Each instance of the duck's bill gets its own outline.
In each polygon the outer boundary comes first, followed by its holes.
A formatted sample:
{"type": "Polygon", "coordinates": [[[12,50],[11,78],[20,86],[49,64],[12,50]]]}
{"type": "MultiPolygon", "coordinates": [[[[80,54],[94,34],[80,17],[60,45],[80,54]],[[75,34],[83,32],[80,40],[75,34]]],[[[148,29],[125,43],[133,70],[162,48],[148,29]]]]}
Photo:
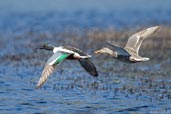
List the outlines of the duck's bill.
{"type": "Polygon", "coordinates": [[[94,51],[95,54],[100,54],[102,50],[101,49],[99,50],[94,51]]]}
{"type": "Polygon", "coordinates": [[[41,45],[37,48],[40,49],[46,49],[44,48],[48,45],[46,44],[42,44],[44,45],[41,45]]]}

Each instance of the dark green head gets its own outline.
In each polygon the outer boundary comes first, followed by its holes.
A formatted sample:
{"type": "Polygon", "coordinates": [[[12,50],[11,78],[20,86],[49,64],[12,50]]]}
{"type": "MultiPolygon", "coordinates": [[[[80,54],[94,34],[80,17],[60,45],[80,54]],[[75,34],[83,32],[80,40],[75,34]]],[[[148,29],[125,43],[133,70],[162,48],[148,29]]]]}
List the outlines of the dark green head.
{"type": "Polygon", "coordinates": [[[54,46],[50,44],[44,44],[42,45],[41,45],[39,49],[51,50],[52,51],[53,50],[55,46],[54,46]]]}

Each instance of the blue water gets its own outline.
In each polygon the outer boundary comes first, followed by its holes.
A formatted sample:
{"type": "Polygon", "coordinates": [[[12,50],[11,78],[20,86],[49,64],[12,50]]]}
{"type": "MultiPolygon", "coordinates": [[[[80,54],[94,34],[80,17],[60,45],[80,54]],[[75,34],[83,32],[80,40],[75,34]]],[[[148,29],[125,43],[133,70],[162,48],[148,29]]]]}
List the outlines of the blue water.
{"type": "MultiPolygon", "coordinates": [[[[51,52],[42,51],[35,49],[41,44],[47,42],[60,45],[63,44],[70,44],[81,48],[92,54],[93,54],[94,49],[88,47],[89,42],[82,37],[76,37],[75,33],[81,35],[88,30],[94,30],[98,29],[104,31],[111,28],[115,30],[125,30],[142,27],[146,27],[156,25],[161,25],[170,27],[171,21],[171,12],[170,1],[168,0],[164,2],[161,0],[146,0],[142,1],[136,0],[122,0],[113,2],[112,0],[107,1],[103,0],[100,2],[97,0],[77,1],[69,2],[69,0],[54,1],[54,0],[47,1],[33,0],[28,1],[24,0],[14,0],[12,1],[6,0],[0,2],[0,86],[0,113],[4,114],[7,113],[17,114],[21,113],[46,114],[67,114],[65,113],[74,114],[90,114],[137,113],[152,113],[150,114],[162,113],[171,114],[171,73],[169,68],[171,63],[170,52],[166,53],[167,59],[161,57],[162,52],[160,52],[160,59],[154,59],[154,57],[149,62],[132,65],[121,63],[110,58],[108,59],[98,58],[94,55],[93,61],[97,67],[100,76],[97,78],[92,77],[81,68],[77,61],[74,65],[73,61],[65,61],[49,79],[45,84],[42,89],[34,89],[40,76],[47,58],[51,56],[51,52]],[[67,38],[67,34],[74,35],[67,38]]],[[[92,46],[96,47],[95,42],[92,46]]]]}
{"type": "MultiPolygon", "coordinates": [[[[19,64],[8,65],[7,64],[5,68],[1,61],[1,77],[0,83],[1,88],[0,90],[1,108],[0,106],[1,113],[61,113],[59,114],[66,113],[72,114],[75,113],[90,113],[94,114],[105,113],[105,114],[112,113],[129,113],[133,112],[142,113],[170,113],[171,109],[170,102],[171,98],[170,93],[170,80],[163,79],[165,78],[170,79],[166,76],[161,79],[162,75],[158,76],[154,76],[150,74],[141,75],[141,70],[137,71],[137,74],[131,73],[129,77],[127,74],[117,73],[110,72],[105,74],[101,73],[100,77],[94,78],[83,72],[82,73],[83,69],[77,68],[78,64],[74,67],[70,63],[62,65],[65,69],[62,69],[66,72],[60,73],[60,67],[58,70],[47,82],[42,89],[36,91],[35,87],[41,72],[43,66],[35,67],[29,64],[28,66],[19,64]],[[163,80],[163,83],[159,82],[163,80]]],[[[118,67],[121,68],[120,64],[118,67]]]]}

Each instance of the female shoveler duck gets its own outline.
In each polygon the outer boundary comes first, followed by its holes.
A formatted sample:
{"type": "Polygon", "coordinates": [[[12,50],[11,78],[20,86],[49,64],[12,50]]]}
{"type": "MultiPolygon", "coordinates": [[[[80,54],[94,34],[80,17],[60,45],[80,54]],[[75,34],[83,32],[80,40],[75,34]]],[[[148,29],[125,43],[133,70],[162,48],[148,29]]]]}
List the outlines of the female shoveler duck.
{"type": "Polygon", "coordinates": [[[129,38],[127,43],[125,47],[123,48],[113,45],[109,43],[107,43],[107,45],[108,47],[103,48],[94,52],[97,54],[106,53],[119,60],[126,62],[133,63],[138,62],[147,61],[150,59],[146,57],[143,57],[139,56],[139,49],[144,39],[148,38],[148,36],[152,34],[158,30],[159,28],[159,26],[153,26],[155,27],[151,27],[141,31],[134,34],[130,37],[129,38]]]}
{"type": "Polygon", "coordinates": [[[42,45],[40,49],[43,49],[53,51],[54,54],[48,59],[45,65],[45,67],[40,78],[38,83],[36,87],[39,88],[43,85],[48,78],[58,65],[66,59],[71,60],[78,60],[82,67],[89,73],[93,76],[97,77],[98,75],[98,73],[97,73],[95,65],[91,62],[89,58],[92,56],[85,54],[80,50],[76,48],[68,46],[64,46],[56,47],[52,45],[48,44],[43,44],[45,45],[42,45]]]}

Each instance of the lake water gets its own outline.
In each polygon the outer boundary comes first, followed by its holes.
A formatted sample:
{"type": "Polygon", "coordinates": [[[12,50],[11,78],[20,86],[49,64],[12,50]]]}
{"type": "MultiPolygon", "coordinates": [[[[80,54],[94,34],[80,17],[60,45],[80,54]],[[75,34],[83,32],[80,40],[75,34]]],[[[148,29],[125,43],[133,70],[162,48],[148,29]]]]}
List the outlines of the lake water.
{"type": "MultiPolygon", "coordinates": [[[[136,113],[141,114],[147,113],[154,114],[158,114],[162,113],[169,114],[171,113],[171,55],[170,48],[154,49],[152,48],[150,52],[145,49],[144,55],[151,58],[150,61],[143,63],[131,64],[127,64],[114,60],[110,57],[93,55],[93,51],[99,47],[98,41],[90,40],[85,34],[84,32],[97,30],[104,31],[110,29],[118,31],[127,30],[134,30],[142,27],[146,27],[156,25],[160,25],[170,27],[171,21],[171,12],[170,1],[155,0],[147,1],[130,0],[126,1],[122,0],[116,3],[111,0],[99,2],[97,0],[82,2],[75,0],[72,3],[67,0],[55,2],[54,0],[48,1],[50,2],[37,0],[37,2],[32,0],[29,2],[25,0],[12,1],[7,0],[5,1],[0,1],[0,8],[2,9],[0,12],[0,101],[0,113],[4,114],[8,113],[13,114],[25,113],[32,114],[96,114],[136,113]],[[72,45],[80,48],[90,54],[94,56],[92,59],[96,66],[99,73],[99,78],[92,77],[82,69],[77,61],[66,61],[60,65],[60,66],[41,89],[35,89],[36,84],[39,79],[45,63],[47,59],[51,56],[51,52],[36,50],[42,43],[50,43],[58,45],[72,45]],[[156,52],[159,54],[154,56],[152,52],[156,52]]],[[[168,42],[170,42],[171,40],[170,36],[168,36],[168,42]]],[[[156,42],[160,42],[163,40],[159,40],[156,42]]]]}

